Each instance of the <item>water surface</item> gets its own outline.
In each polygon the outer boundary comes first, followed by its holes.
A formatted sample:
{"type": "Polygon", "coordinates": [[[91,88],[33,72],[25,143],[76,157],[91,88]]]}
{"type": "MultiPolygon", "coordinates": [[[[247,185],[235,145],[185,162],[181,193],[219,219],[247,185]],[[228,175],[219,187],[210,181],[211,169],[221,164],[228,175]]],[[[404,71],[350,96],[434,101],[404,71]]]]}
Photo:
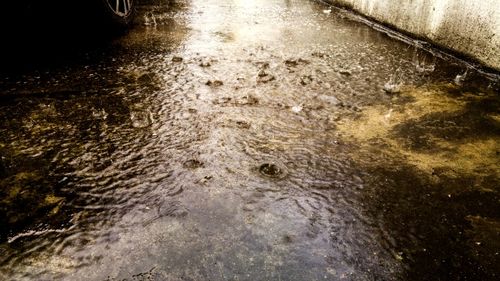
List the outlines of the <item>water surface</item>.
{"type": "Polygon", "coordinates": [[[140,6],[136,24],[125,36],[80,50],[28,68],[0,76],[0,279],[11,280],[497,280],[500,273],[500,211],[499,206],[500,154],[500,106],[498,76],[481,74],[470,65],[437,52],[431,53],[378,32],[348,13],[330,9],[323,4],[304,0],[182,0],[161,4],[151,0],[140,6]]]}

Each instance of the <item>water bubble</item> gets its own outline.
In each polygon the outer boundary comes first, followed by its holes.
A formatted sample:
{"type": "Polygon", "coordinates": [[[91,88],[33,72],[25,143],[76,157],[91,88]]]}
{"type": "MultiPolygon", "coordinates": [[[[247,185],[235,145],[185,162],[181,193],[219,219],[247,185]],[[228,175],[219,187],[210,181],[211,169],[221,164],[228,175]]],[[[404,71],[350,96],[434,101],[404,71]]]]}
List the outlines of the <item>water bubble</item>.
{"type": "Polygon", "coordinates": [[[187,161],[182,165],[186,168],[191,169],[196,169],[204,166],[204,163],[196,159],[191,159],[187,161]]]}
{"type": "Polygon", "coordinates": [[[272,163],[265,163],[260,166],[259,169],[260,174],[261,174],[267,177],[276,178],[282,178],[285,174],[283,169],[277,165],[272,163]]]}

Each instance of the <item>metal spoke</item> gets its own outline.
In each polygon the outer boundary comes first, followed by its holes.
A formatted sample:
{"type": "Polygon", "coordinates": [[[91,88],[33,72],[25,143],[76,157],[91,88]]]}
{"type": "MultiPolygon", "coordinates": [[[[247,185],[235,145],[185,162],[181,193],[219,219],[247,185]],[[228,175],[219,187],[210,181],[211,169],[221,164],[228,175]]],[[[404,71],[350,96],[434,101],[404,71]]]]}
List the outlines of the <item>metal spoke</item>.
{"type": "Polygon", "coordinates": [[[130,8],[129,5],[130,7],[130,5],[128,0],[123,0],[124,4],[123,2],[124,6],[124,13],[127,14],[128,14],[128,12],[130,8]]]}
{"type": "Polygon", "coordinates": [[[119,9],[120,5],[119,7],[120,1],[121,0],[116,0],[116,7],[114,11],[116,14],[119,14],[119,9]]]}
{"type": "Polygon", "coordinates": [[[113,12],[115,14],[121,17],[125,17],[126,16],[130,13],[132,6],[132,4],[133,0],[107,0],[107,2],[110,8],[113,12]]]}

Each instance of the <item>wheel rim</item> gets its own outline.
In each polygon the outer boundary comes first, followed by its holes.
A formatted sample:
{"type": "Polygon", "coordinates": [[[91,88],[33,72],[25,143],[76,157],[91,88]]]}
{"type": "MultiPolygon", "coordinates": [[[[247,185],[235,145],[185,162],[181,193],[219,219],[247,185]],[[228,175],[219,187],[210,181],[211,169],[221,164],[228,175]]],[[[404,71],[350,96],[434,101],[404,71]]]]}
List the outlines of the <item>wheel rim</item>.
{"type": "Polygon", "coordinates": [[[120,17],[125,17],[129,15],[131,11],[132,7],[133,0],[107,0],[108,5],[112,12],[116,15],[120,17]]]}

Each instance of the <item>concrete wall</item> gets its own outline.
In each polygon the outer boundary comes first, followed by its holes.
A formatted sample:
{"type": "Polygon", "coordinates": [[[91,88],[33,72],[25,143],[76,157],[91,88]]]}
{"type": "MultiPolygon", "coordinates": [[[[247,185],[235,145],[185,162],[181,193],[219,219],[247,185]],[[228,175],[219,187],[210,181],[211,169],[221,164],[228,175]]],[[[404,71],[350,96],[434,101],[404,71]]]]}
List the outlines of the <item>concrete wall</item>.
{"type": "Polygon", "coordinates": [[[500,0],[325,0],[330,3],[345,6],[385,24],[390,25],[405,32],[424,38],[440,46],[450,49],[479,61],[485,65],[500,71],[500,0]]]}

